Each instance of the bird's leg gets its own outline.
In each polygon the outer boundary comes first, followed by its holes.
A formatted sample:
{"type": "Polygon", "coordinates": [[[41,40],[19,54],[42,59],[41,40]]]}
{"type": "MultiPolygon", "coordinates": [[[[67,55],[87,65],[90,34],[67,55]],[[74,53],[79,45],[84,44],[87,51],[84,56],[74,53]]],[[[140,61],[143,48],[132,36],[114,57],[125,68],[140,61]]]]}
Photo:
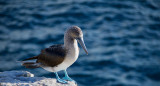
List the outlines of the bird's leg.
{"type": "Polygon", "coordinates": [[[55,72],[56,78],[59,83],[67,84],[66,83],[68,82],[64,80],[59,78],[58,74],[59,73],[55,72]]]}
{"type": "Polygon", "coordinates": [[[75,81],[69,77],[66,70],[64,70],[65,75],[66,76],[62,78],[65,80],[70,81],[75,81]]]}

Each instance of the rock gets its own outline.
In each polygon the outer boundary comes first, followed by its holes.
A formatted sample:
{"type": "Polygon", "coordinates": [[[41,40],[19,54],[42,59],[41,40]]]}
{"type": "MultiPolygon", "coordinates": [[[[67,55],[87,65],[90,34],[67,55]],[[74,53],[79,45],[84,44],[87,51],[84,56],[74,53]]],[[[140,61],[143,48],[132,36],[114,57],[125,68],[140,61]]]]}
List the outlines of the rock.
{"type": "Polygon", "coordinates": [[[74,82],[70,82],[69,80],[68,84],[66,84],[58,83],[56,79],[52,78],[38,77],[34,77],[34,74],[29,73],[31,72],[23,71],[7,71],[5,72],[0,72],[0,86],[76,86],[78,85],[74,82]]]}

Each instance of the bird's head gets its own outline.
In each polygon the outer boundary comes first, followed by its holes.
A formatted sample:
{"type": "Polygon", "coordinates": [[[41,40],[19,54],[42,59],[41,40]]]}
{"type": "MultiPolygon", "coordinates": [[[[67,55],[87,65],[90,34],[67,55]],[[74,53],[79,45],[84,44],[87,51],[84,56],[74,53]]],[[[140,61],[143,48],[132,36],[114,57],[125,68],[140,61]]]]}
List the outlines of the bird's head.
{"type": "Polygon", "coordinates": [[[81,29],[77,26],[74,26],[70,27],[67,31],[68,34],[69,32],[70,37],[77,40],[78,42],[82,47],[88,56],[88,52],[83,39],[83,33],[81,29]]]}

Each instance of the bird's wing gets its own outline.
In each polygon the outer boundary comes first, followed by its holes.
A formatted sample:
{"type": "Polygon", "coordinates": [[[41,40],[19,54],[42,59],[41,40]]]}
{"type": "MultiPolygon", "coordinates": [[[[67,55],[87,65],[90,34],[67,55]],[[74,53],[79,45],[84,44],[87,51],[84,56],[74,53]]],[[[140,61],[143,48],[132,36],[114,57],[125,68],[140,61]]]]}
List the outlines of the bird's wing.
{"type": "Polygon", "coordinates": [[[40,63],[45,66],[49,66],[53,67],[58,65],[58,64],[62,63],[66,55],[66,51],[64,47],[62,46],[64,45],[53,45],[48,48],[46,48],[42,50],[40,55],[38,55],[37,63],[40,63]]]}

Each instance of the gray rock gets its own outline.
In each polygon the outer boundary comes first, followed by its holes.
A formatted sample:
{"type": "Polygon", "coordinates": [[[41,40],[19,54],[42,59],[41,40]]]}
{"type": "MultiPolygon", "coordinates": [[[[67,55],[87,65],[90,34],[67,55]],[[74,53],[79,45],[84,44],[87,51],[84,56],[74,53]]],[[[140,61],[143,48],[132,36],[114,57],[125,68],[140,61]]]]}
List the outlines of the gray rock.
{"type": "Polygon", "coordinates": [[[4,72],[0,72],[0,86],[76,86],[78,85],[74,83],[76,82],[68,82],[68,84],[66,84],[58,83],[56,79],[52,78],[38,77],[34,77],[34,74],[29,73],[31,72],[23,71],[6,71],[4,72]]]}

